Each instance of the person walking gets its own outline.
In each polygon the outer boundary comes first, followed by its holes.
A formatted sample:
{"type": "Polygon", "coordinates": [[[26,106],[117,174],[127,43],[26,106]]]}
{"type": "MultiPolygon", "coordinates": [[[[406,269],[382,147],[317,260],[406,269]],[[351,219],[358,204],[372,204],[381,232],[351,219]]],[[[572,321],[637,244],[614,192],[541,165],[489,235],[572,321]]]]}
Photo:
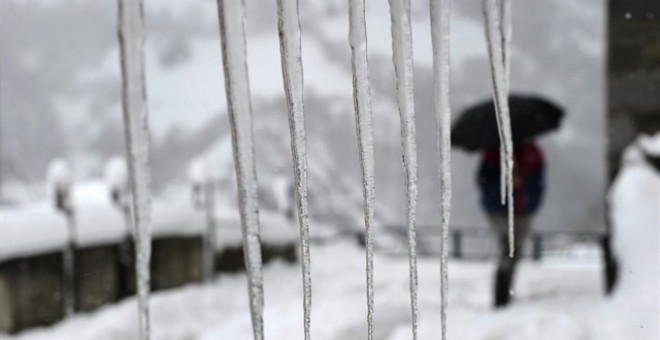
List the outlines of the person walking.
{"type": "Polygon", "coordinates": [[[514,146],[513,189],[515,250],[515,254],[512,258],[509,253],[508,234],[508,204],[502,204],[501,198],[500,149],[489,149],[482,152],[482,157],[477,177],[477,182],[480,189],[481,203],[498,238],[499,254],[498,266],[495,275],[494,304],[496,308],[507,305],[510,301],[514,275],[517,263],[520,257],[526,237],[529,232],[534,215],[540,207],[544,191],[545,181],[545,167],[543,154],[539,146],[532,142],[529,142],[514,146]]]}

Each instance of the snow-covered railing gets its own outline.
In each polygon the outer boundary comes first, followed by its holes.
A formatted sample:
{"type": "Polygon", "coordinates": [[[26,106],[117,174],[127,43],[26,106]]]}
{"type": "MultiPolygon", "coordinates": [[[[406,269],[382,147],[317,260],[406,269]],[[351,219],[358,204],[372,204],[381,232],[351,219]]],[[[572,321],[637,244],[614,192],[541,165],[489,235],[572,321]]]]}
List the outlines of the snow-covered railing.
{"type": "MultiPolygon", "coordinates": [[[[218,0],[223,67],[238,191],[239,210],[248,281],[248,287],[254,339],[264,339],[263,313],[264,305],[257,187],[250,92],[247,62],[245,0],[218,0]]],[[[137,260],[141,339],[149,339],[148,283],[149,243],[151,224],[149,156],[149,132],[144,63],[144,14],[141,0],[119,0],[119,31],[123,85],[123,102],[129,174],[131,180],[133,221],[138,252],[137,260]]],[[[303,84],[300,19],[297,0],[278,0],[278,17],[283,80],[289,115],[297,213],[300,226],[304,300],[303,305],[304,339],[311,339],[311,268],[307,195],[307,168],[303,100],[303,84]]],[[[415,220],[417,192],[416,144],[413,75],[413,55],[409,0],[390,0],[393,58],[397,80],[397,95],[401,124],[402,151],[404,172],[406,222],[410,265],[410,289],[413,339],[417,339],[417,285],[415,220]]],[[[352,52],[354,98],[360,163],[363,183],[365,225],[368,340],[373,338],[374,293],[373,280],[374,160],[373,137],[364,0],[349,0],[350,31],[348,39],[352,52]]],[[[450,0],[430,0],[430,10],[434,68],[435,105],[438,134],[439,182],[442,218],[441,229],[441,338],[446,338],[447,276],[447,246],[451,194],[450,183],[449,40],[450,0]]],[[[508,103],[511,18],[510,0],[483,0],[486,36],[491,64],[498,130],[501,138],[502,166],[507,182],[503,187],[502,201],[512,201],[512,174],[513,168],[511,130],[508,103]]],[[[513,205],[509,203],[509,231],[510,253],[513,257],[513,205]]]]}

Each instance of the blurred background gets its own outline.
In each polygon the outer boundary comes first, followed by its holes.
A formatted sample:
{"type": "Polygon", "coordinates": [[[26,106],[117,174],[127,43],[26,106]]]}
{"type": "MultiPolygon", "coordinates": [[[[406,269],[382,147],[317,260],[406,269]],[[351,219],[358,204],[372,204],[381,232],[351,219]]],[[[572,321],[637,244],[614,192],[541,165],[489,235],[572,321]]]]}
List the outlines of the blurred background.
{"type": "MultiPolygon", "coordinates": [[[[451,244],[454,256],[486,259],[482,261],[455,260],[450,266],[453,314],[449,314],[454,339],[580,339],[598,337],[653,339],[660,331],[653,296],[643,308],[651,308],[642,324],[635,318],[619,330],[597,325],[619,317],[603,304],[605,269],[612,259],[606,193],[619,168],[621,153],[636,137],[642,119],[636,119],[635,102],[657,117],[659,7],[651,1],[636,0],[627,8],[624,0],[513,2],[513,43],[511,65],[511,93],[541,96],[565,108],[561,129],[538,140],[545,154],[547,187],[543,203],[532,229],[555,237],[536,250],[550,260],[523,263],[520,291],[523,306],[495,314],[489,307],[495,242],[489,234],[487,216],[481,211],[476,180],[479,155],[452,150],[452,229],[480,236],[471,243],[451,244]],[[613,32],[622,37],[638,31],[650,37],[641,43],[626,41],[620,55],[607,48],[617,39],[613,32]],[[649,68],[629,73],[623,65],[642,58],[649,68]],[[485,326],[479,331],[458,331],[479,321],[485,326]],[[615,30],[614,25],[629,22],[633,28],[615,30]],[[529,323],[528,328],[514,326],[522,319],[529,323]],[[597,304],[599,313],[584,318],[597,304]],[[568,309],[579,311],[554,318],[568,309]]],[[[11,290],[19,284],[36,285],[24,268],[50,268],[48,264],[26,264],[32,237],[25,211],[42,214],[53,198],[46,171],[55,158],[68,164],[76,205],[96,206],[76,215],[94,225],[90,244],[106,244],[102,240],[122,240],[127,233],[121,212],[105,218],[98,205],[111,206],[108,183],[109,160],[125,152],[121,103],[121,85],[115,1],[53,0],[3,0],[0,4],[0,208],[3,217],[0,235],[7,240],[0,264],[0,311],[10,316],[1,331],[10,332],[50,323],[59,317],[45,316],[32,323],[15,296],[43,299],[39,293],[17,293],[11,290]]],[[[202,269],[189,271],[201,244],[180,240],[205,228],[196,188],[200,163],[216,185],[214,210],[219,226],[238,240],[235,176],[225,95],[216,1],[145,1],[147,31],[146,70],[150,113],[155,232],[176,240],[161,246],[164,254],[180,251],[192,256],[176,265],[154,245],[154,262],[179,268],[173,279],[161,279],[153,264],[155,291],[203,279],[202,269]]],[[[363,299],[363,250],[359,247],[364,221],[352,89],[347,0],[300,1],[312,235],[319,241],[313,255],[316,302],[317,339],[364,339],[364,305],[341,317],[352,299],[363,299]],[[332,300],[332,296],[345,296],[344,305],[332,300]],[[324,245],[336,237],[338,244],[324,245]]],[[[266,331],[275,339],[300,338],[300,273],[295,262],[297,227],[292,211],[292,170],[287,111],[282,82],[275,1],[247,1],[247,45],[260,207],[265,244],[273,248],[263,254],[279,261],[266,269],[266,331]]],[[[388,1],[367,1],[367,31],[375,133],[377,272],[385,281],[375,289],[381,312],[376,314],[379,339],[406,339],[409,333],[403,172],[398,108],[396,98],[388,1]]],[[[430,27],[428,1],[411,1],[414,58],[419,190],[417,220],[420,232],[422,312],[424,338],[433,338],[439,301],[437,268],[439,201],[430,27]]],[[[232,274],[209,285],[192,286],[155,295],[155,335],[163,339],[250,338],[246,302],[233,296],[245,293],[244,276],[232,274]],[[186,313],[177,310],[182,301],[190,301],[186,313]],[[234,305],[213,311],[230,299],[234,305]]],[[[480,0],[451,2],[451,107],[453,116],[492,96],[491,74],[484,35],[480,0]]],[[[134,301],[130,298],[90,314],[91,321],[75,316],[53,327],[19,333],[24,339],[83,338],[135,338],[134,301]]],[[[224,271],[240,265],[241,255],[219,236],[216,270],[224,271]]],[[[78,273],[85,273],[84,258],[92,268],[106,255],[76,252],[78,273]]],[[[131,296],[133,287],[116,285],[113,298],[131,296]]],[[[87,307],[75,307],[85,312],[106,304],[95,300],[87,307]]],[[[653,151],[657,139],[645,143],[653,151]]]]}
{"type": "MultiPolygon", "coordinates": [[[[34,201],[45,198],[45,168],[55,156],[68,159],[78,181],[100,177],[105,160],[124,151],[120,93],[120,78],[115,21],[115,2],[73,1],[7,1],[2,4],[2,186],[2,202],[8,204],[34,201]]],[[[541,95],[563,105],[568,113],[560,132],[542,140],[548,161],[548,197],[538,222],[538,228],[595,230],[603,227],[603,197],[605,182],[604,131],[605,1],[579,2],[562,1],[542,4],[524,3],[514,5],[515,26],[511,91],[541,95]]],[[[153,155],[153,186],[157,195],[181,196],[185,186],[187,166],[194,158],[205,157],[215,163],[215,172],[228,184],[235,182],[222,72],[216,2],[146,1],[148,35],[146,56],[153,155]]],[[[341,224],[362,226],[362,200],[355,130],[346,1],[301,2],[310,181],[310,192],[314,198],[312,214],[341,224]]],[[[273,209],[283,187],[277,183],[292,181],[288,125],[281,78],[275,2],[248,2],[248,52],[254,112],[258,176],[262,193],[262,209],[273,209]]],[[[369,3],[367,17],[376,145],[377,220],[384,224],[404,224],[403,175],[392,57],[388,3],[369,3]]],[[[432,59],[427,3],[412,4],[420,188],[418,224],[435,224],[439,216],[438,203],[435,118],[433,106],[432,59]]],[[[492,96],[480,1],[460,1],[452,8],[452,111],[457,117],[462,109],[492,96]]],[[[479,157],[453,152],[453,223],[457,225],[483,225],[486,221],[475,211],[477,200],[474,175],[479,157]]],[[[224,190],[228,202],[235,200],[235,192],[224,190]]]]}

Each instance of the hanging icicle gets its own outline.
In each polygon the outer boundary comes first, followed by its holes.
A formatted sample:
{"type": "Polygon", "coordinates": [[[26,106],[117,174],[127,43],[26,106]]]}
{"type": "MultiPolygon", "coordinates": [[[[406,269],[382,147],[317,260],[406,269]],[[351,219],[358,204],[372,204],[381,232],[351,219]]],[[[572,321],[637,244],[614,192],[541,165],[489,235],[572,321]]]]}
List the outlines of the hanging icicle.
{"type": "MultiPolygon", "coordinates": [[[[506,171],[506,186],[508,209],[509,239],[509,255],[513,257],[515,249],[514,226],[513,189],[512,183],[513,177],[513,150],[512,135],[508,99],[508,79],[505,69],[504,50],[505,34],[506,29],[502,28],[501,18],[499,12],[502,7],[498,0],[483,0],[483,7],[485,22],[485,30],[492,72],[493,94],[496,109],[498,128],[500,132],[501,144],[505,158],[505,168],[500,171],[506,171]]],[[[511,25],[507,23],[503,25],[507,27],[511,25]]],[[[510,21],[510,15],[506,16],[510,21]]]]}
{"type": "Polygon", "coordinates": [[[278,0],[278,25],[280,41],[280,50],[285,93],[287,102],[292,154],[294,166],[295,194],[300,232],[301,246],[303,289],[304,335],[306,340],[311,339],[310,331],[312,294],[311,287],[311,271],[309,228],[309,218],[307,192],[307,164],[305,126],[303,103],[303,72],[301,56],[301,33],[298,0],[278,0]]]}
{"type": "Polygon", "coordinates": [[[451,203],[451,123],[450,98],[450,0],[431,0],[430,4],[432,45],[433,49],[433,61],[435,100],[435,111],[438,134],[438,160],[440,192],[441,222],[441,277],[440,281],[441,293],[441,339],[446,339],[447,319],[448,275],[448,239],[451,203]]]}
{"type": "MultiPolygon", "coordinates": [[[[374,178],[374,162],[372,114],[368,62],[365,10],[364,0],[349,0],[349,38],[352,54],[353,91],[356,124],[363,190],[366,249],[367,297],[368,313],[367,317],[368,331],[368,338],[371,339],[373,335],[374,294],[373,289],[373,236],[375,199],[374,178]]],[[[416,316],[413,324],[416,324],[416,316]]]]}
{"type": "MultiPolygon", "coordinates": [[[[500,27],[502,40],[502,53],[506,91],[508,96],[510,89],[510,61],[511,39],[512,34],[511,25],[511,4],[510,0],[499,0],[501,23],[500,27]]],[[[506,205],[507,197],[506,165],[505,161],[506,155],[502,146],[500,148],[500,189],[501,203],[506,205]]],[[[502,139],[501,132],[500,134],[500,140],[502,139]]]]}
{"type": "Polygon", "coordinates": [[[151,183],[149,118],[147,100],[145,73],[144,48],[145,41],[143,1],[139,0],[118,0],[118,33],[119,37],[122,78],[122,99],[129,178],[132,197],[132,220],[137,258],[136,269],[139,315],[139,338],[145,340],[150,338],[149,288],[150,282],[149,266],[151,254],[151,210],[150,187],[151,183]]]}
{"type": "Polygon", "coordinates": [[[248,285],[254,340],[263,340],[263,311],[264,299],[263,295],[262,264],[257,191],[257,179],[255,165],[252,119],[247,60],[245,29],[245,0],[218,0],[221,42],[225,82],[225,86],[229,117],[231,128],[233,152],[237,181],[239,207],[243,242],[244,256],[248,279],[248,285]]]}
{"type": "Polygon", "coordinates": [[[393,59],[396,76],[397,100],[399,109],[401,125],[402,147],[405,183],[406,218],[407,232],[409,247],[410,285],[411,304],[413,324],[413,338],[417,338],[417,267],[415,217],[417,194],[417,172],[416,137],[414,115],[413,57],[412,52],[412,38],[410,16],[410,0],[390,0],[393,52],[393,59]]]}

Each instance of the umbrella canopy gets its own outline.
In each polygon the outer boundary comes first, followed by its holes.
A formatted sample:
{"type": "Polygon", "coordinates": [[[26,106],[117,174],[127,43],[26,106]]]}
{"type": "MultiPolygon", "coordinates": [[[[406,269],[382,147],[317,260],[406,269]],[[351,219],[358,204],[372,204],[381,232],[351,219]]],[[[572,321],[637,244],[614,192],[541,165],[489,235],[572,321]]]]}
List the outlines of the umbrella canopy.
{"type": "MultiPolygon", "coordinates": [[[[509,99],[512,132],[514,145],[519,145],[533,139],[542,134],[558,128],[563,117],[563,109],[557,105],[543,98],[513,95],[509,99]]],[[[499,147],[500,143],[495,113],[495,106],[491,99],[465,110],[452,127],[452,145],[468,151],[475,151],[483,149],[494,149],[499,147]]]]}

